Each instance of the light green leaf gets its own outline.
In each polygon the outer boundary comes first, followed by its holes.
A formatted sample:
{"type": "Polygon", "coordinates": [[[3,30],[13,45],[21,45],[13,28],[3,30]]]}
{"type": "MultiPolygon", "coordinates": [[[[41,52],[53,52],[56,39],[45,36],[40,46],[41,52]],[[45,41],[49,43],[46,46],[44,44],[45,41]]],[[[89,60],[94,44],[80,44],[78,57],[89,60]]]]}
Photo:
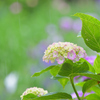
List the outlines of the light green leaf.
{"type": "Polygon", "coordinates": [[[56,66],[57,65],[52,65],[54,66],[50,66],[43,70],[39,72],[34,73],[32,76],[33,77],[39,76],[43,73],[48,71],[56,66]]]}
{"type": "Polygon", "coordinates": [[[48,100],[61,99],[72,99],[71,95],[63,92],[57,92],[59,93],[56,92],[54,93],[49,93],[43,96],[34,98],[27,98],[27,94],[23,99],[24,100],[48,100]]]}
{"type": "Polygon", "coordinates": [[[85,42],[88,47],[95,51],[100,52],[100,33],[99,35],[100,31],[100,21],[93,17],[89,15],[81,13],[77,13],[73,16],[81,17],[80,18],[82,21],[82,27],[81,34],[85,42]]]}
{"type": "Polygon", "coordinates": [[[89,89],[93,91],[96,93],[96,94],[100,96],[100,87],[95,86],[89,89]]]}
{"type": "Polygon", "coordinates": [[[85,93],[86,92],[92,87],[96,85],[97,85],[97,81],[93,79],[86,81],[82,88],[82,92],[85,93]]]}
{"type": "Polygon", "coordinates": [[[100,100],[100,96],[99,96],[95,94],[91,94],[85,97],[86,99],[87,100],[100,100]]]}
{"type": "Polygon", "coordinates": [[[64,89],[69,80],[68,78],[63,78],[58,80],[63,87],[64,89]]]}
{"type": "Polygon", "coordinates": [[[81,86],[82,88],[85,83],[86,82],[84,82],[80,82],[75,84],[77,86],[81,86]]]}
{"type": "Polygon", "coordinates": [[[97,57],[94,62],[94,65],[93,65],[96,73],[100,73],[100,55],[97,55],[97,57]]]}
{"type": "Polygon", "coordinates": [[[60,69],[60,66],[56,66],[50,70],[51,75],[56,76],[58,73],[60,69]]]}

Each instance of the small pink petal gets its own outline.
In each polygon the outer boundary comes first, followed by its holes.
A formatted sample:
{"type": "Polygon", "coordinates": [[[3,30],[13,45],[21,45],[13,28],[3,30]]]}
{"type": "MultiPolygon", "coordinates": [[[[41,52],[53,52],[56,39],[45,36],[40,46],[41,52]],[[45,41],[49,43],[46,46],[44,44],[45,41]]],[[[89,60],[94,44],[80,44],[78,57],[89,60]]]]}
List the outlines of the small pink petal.
{"type": "Polygon", "coordinates": [[[76,54],[72,49],[69,53],[68,51],[68,56],[67,54],[68,59],[74,60],[76,58],[76,54]]]}
{"type": "Polygon", "coordinates": [[[80,58],[84,58],[85,56],[85,54],[81,51],[79,51],[78,56],[80,58]]]}
{"type": "Polygon", "coordinates": [[[65,57],[61,56],[56,59],[58,64],[62,64],[64,62],[64,58],[65,57]]]}
{"type": "Polygon", "coordinates": [[[56,51],[53,52],[53,57],[57,57],[58,56],[58,52],[56,51]]]}

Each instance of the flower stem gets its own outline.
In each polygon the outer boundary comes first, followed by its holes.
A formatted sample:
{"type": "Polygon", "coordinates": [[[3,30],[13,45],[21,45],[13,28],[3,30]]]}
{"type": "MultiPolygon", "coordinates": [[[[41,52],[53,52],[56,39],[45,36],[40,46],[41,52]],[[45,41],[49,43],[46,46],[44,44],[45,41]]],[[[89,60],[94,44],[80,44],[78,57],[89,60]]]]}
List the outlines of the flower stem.
{"type": "Polygon", "coordinates": [[[78,99],[79,100],[81,100],[77,92],[74,84],[73,79],[74,78],[70,77],[70,81],[74,91],[78,99]]]}

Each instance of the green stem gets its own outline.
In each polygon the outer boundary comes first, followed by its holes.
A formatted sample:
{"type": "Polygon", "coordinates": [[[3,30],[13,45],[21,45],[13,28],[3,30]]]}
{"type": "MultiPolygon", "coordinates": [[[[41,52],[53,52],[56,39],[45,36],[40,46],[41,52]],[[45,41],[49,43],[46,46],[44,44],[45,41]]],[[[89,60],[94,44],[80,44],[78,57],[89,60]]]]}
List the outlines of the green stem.
{"type": "Polygon", "coordinates": [[[79,100],[81,100],[77,92],[74,84],[73,79],[74,78],[70,77],[70,81],[74,91],[78,99],[79,100]]]}

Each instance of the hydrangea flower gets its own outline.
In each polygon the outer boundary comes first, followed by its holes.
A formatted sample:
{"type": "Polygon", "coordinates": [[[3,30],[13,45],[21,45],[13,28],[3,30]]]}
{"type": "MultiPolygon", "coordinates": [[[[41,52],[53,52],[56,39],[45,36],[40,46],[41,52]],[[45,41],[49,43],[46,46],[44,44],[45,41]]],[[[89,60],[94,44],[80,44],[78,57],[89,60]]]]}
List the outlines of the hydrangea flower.
{"type": "Polygon", "coordinates": [[[72,60],[74,62],[79,61],[80,58],[86,58],[86,53],[84,49],[82,47],[78,46],[75,44],[68,42],[57,42],[59,43],[54,43],[48,46],[47,50],[45,50],[43,58],[43,61],[47,62],[51,61],[52,64],[55,60],[56,60],[58,64],[62,64],[66,58],[72,60]]]}
{"type": "Polygon", "coordinates": [[[21,96],[20,96],[22,100],[24,98],[22,97],[28,94],[31,93],[39,97],[48,93],[48,91],[43,89],[43,88],[32,87],[32,88],[25,89],[27,90],[25,91],[24,92],[21,96]]]}

